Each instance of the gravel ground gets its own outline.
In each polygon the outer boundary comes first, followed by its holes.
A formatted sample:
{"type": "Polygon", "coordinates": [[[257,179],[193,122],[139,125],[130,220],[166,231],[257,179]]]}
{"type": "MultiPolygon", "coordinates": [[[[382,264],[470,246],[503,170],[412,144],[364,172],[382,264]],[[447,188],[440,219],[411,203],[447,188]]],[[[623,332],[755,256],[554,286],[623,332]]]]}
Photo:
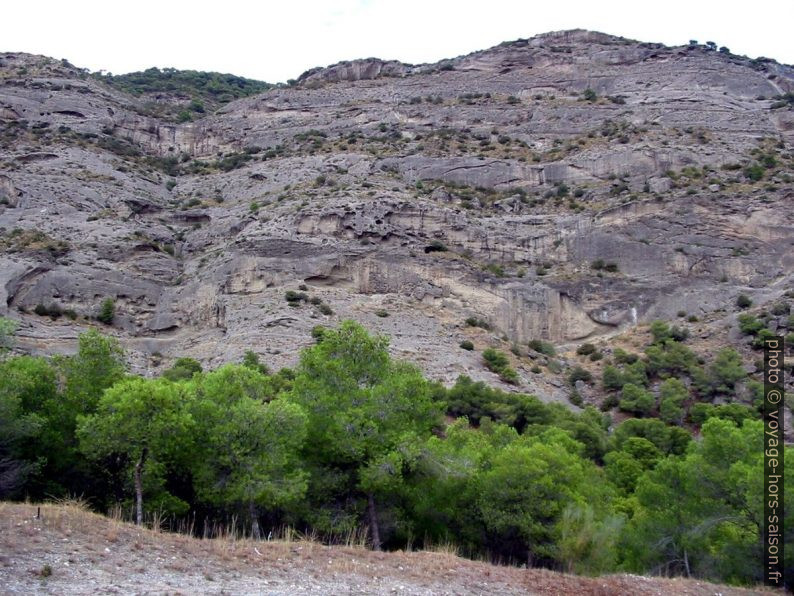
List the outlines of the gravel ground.
{"type": "Polygon", "coordinates": [[[499,566],[463,559],[448,553],[424,552],[377,553],[362,548],[330,547],[307,541],[256,542],[248,540],[201,540],[181,535],[156,532],[100,516],[72,505],[42,505],[40,519],[35,519],[36,505],[0,503],[0,594],[248,594],[293,595],[311,594],[336,595],[367,594],[389,595],[548,594],[573,595],[722,595],[762,593],[688,580],[674,580],[625,575],[587,578],[541,570],[499,566]]]}

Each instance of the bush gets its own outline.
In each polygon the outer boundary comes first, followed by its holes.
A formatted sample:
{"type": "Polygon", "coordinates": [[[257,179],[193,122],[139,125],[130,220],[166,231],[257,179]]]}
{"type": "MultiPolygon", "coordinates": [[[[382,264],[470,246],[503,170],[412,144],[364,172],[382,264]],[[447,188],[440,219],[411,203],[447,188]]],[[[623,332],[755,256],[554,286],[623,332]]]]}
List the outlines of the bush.
{"type": "Polygon", "coordinates": [[[293,305],[297,305],[299,302],[308,300],[308,295],[303,292],[298,292],[291,290],[285,291],[285,300],[293,305]]]}
{"type": "Polygon", "coordinates": [[[62,309],[59,305],[55,304],[51,304],[50,306],[46,306],[42,304],[37,304],[34,309],[34,313],[40,316],[48,316],[54,320],[60,317],[63,313],[62,309]]]}
{"type": "Polygon", "coordinates": [[[750,180],[755,182],[759,181],[763,178],[764,174],[764,169],[761,165],[755,164],[750,166],[749,166],[744,169],[744,175],[750,180]]]}
{"type": "Polygon", "coordinates": [[[332,315],[334,311],[332,309],[328,304],[323,303],[318,306],[318,310],[319,310],[321,314],[328,316],[332,315]]]}
{"type": "Polygon", "coordinates": [[[514,384],[518,384],[518,376],[515,370],[509,367],[509,361],[505,354],[488,347],[483,353],[483,359],[487,368],[491,371],[498,374],[501,380],[507,383],[514,384]]]}
{"type": "Polygon", "coordinates": [[[162,373],[162,377],[174,382],[182,380],[190,380],[194,375],[203,371],[201,364],[195,359],[187,357],[180,357],[174,362],[173,366],[162,373]]]}
{"type": "Polygon", "coordinates": [[[580,394],[574,389],[569,395],[569,402],[578,407],[584,407],[584,401],[580,394]]]}
{"type": "Polygon", "coordinates": [[[592,374],[587,370],[577,366],[573,369],[569,375],[568,380],[571,385],[575,385],[577,381],[581,380],[587,383],[592,382],[592,374]]]}
{"type": "Polygon", "coordinates": [[[624,382],[621,372],[614,366],[609,365],[604,368],[602,375],[602,382],[605,389],[610,390],[619,390],[623,388],[624,382]]]}
{"type": "Polygon", "coordinates": [[[499,370],[508,366],[509,362],[505,354],[492,348],[488,348],[483,353],[483,358],[488,369],[494,372],[499,372],[499,370]]]}
{"type": "Polygon", "coordinates": [[[613,356],[616,363],[621,364],[632,364],[638,360],[638,355],[633,353],[629,353],[620,348],[616,348],[613,353],[613,356]]]}
{"type": "Polygon", "coordinates": [[[648,391],[632,383],[626,383],[622,389],[619,405],[620,409],[629,412],[640,415],[646,415],[650,413],[655,405],[655,401],[653,395],[648,391]]]}
{"type": "Polygon", "coordinates": [[[713,386],[717,391],[728,392],[733,388],[736,382],[745,378],[747,374],[742,365],[742,360],[740,354],[731,348],[724,348],[718,352],[709,370],[713,386]]]}
{"type": "Polygon", "coordinates": [[[672,424],[679,424],[683,421],[684,411],[682,405],[689,395],[688,389],[679,379],[673,378],[668,378],[660,386],[660,418],[666,422],[672,424]]]}
{"type": "Polygon", "coordinates": [[[468,351],[472,351],[474,348],[474,346],[472,342],[468,340],[464,340],[460,342],[459,347],[463,349],[468,351]]]}
{"type": "Polygon", "coordinates": [[[534,339],[528,342],[528,347],[535,351],[551,357],[555,356],[556,352],[554,345],[548,342],[542,340],[534,339]]]}
{"type": "Polygon", "coordinates": [[[107,298],[102,302],[99,313],[96,318],[101,322],[108,325],[112,324],[115,316],[115,301],[111,298],[107,298]]]}
{"type": "Polygon", "coordinates": [[[505,367],[499,371],[499,376],[502,381],[509,384],[517,385],[519,381],[518,373],[513,369],[509,367],[505,367]]]}
{"type": "Polygon", "coordinates": [[[588,355],[593,354],[596,350],[596,346],[590,343],[586,343],[579,346],[575,352],[579,355],[588,355]]]}
{"type": "Polygon", "coordinates": [[[597,99],[597,95],[595,91],[589,88],[583,92],[583,99],[587,101],[593,102],[597,99]]]}
{"type": "Polygon", "coordinates": [[[744,309],[748,308],[752,305],[752,301],[748,296],[744,294],[740,294],[736,300],[736,304],[738,308],[744,309]]]}
{"type": "Polygon", "coordinates": [[[746,335],[756,335],[765,326],[763,322],[759,320],[754,316],[749,314],[742,314],[738,316],[739,328],[742,333],[746,335]]]}
{"type": "Polygon", "coordinates": [[[382,318],[386,318],[390,316],[389,312],[384,309],[377,309],[374,314],[378,317],[382,318]]]}
{"type": "Polygon", "coordinates": [[[468,326],[481,328],[486,330],[490,330],[490,324],[485,320],[474,317],[468,317],[465,321],[466,325],[468,326]]]}
{"type": "Polygon", "coordinates": [[[425,253],[438,252],[444,252],[449,249],[441,242],[437,240],[435,240],[425,247],[424,251],[425,253]]]}

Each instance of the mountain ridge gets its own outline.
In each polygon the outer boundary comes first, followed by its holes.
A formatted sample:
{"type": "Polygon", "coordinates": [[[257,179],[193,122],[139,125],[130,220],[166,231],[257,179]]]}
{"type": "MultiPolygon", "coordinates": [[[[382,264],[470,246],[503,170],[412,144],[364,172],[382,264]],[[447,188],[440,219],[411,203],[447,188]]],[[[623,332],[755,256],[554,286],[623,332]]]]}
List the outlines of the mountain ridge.
{"type": "Polygon", "coordinates": [[[681,309],[698,314],[702,334],[713,335],[720,321],[737,326],[729,304],[737,293],[748,292],[767,302],[781,299],[791,278],[791,263],[783,249],[791,230],[776,218],[774,206],[789,202],[793,112],[779,92],[794,89],[794,76],[787,67],[763,61],[756,64],[705,48],[668,48],[580,30],[552,33],[467,54],[451,67],[403,77],[360,78],[368,73],[321,69],[295,85],[232,101],[192,122],[165,120],[131,95],[109,88],[62,62],[14,54],[2,54],[0,108],[3,130],[0,224],[6,231],[0,310],[21,320],[21,349],[40,349],[46,339],[55,350],[72,350],[78,329],[90,324],[103,298],[114,298],[118,315],[109,330],[128,341],[138,370],[151,372],[185,352],[209,364],[237,359],[252,345],[277,367],[293,363],[296,345],[308,343],[312,326],[352,317],[393,336],[395,349],[447,383],[460,374],[499,383],[472,354],[456,348],[461,341],[518,351],[519,389],[566,402],[568,388],[552,371],[548,380],[530,372],[539,358],[526,342],[540,339],[574,347],[582,341],[605,341],[657,317],[671,319],[681,309]],[[323,314],[316,305],[293,306],[282,295],[303,285],[335,314],[323,314]],[[45,235],[49,251],[32,250],[40,243],[9,236],[17,228],[45,235]],[[75,312],[75,321],[34,314],[37,307],[75,312]],[[488,320],[491,332],[464,324],[471,317],[488,320]],[[617,273],[591,268],[597,260],[614,265],[617,273]]]}

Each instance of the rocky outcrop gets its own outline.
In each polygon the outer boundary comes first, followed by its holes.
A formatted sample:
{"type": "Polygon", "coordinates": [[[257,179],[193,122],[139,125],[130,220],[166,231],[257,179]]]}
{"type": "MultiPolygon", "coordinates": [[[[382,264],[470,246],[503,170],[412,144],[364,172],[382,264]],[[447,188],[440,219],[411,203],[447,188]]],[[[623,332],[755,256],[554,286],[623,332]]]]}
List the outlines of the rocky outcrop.
{"type": "MultiPolygon", "coordinates": [[[[392,350],[419,363],[432,377],[451,382],[460,373],[497,383],[476,354],[457,348],[464,338],[505,349],[539,338],[562,344],[605,337],[657,317],[673,318],[681,309],[707,319],[717,329],[739,290],[763,303],[777,300],[794,280],[793,227],[783,214],[790,212],[794,110],[773,98],[794,88],[792,67],[689,47],[668,48],[585,31],[568,31],[516,41],[435,64],[414,66],[370,58],[305,72],[296,84],[233,102],[193,123],[166,122],[140,103],[63,62],[21,54],[0,54],[0,314],[19,319],[22,349],[68,351],[106,297],[115,298],[118,315],[110,328],[130,348],[135,368],[154,375],[161,358],[190,355],[212,365],[240,358],[246,349],[255,349],[273,367],[294,364],[297,349],[311,342],[310,329],[351,317],[392,336],[392,350]],[[752,182],[744,168],[760,165],[762,181],[752,182]],[[306,293],[305,300],[285,301],[287,290],[306,293]],[[487,323],[489,330],[464,324],[469,317],[487,323]]],[[[554,400],[566,397],[560,380],[536,378],[521,361],[522,388],[554,400]]]]}

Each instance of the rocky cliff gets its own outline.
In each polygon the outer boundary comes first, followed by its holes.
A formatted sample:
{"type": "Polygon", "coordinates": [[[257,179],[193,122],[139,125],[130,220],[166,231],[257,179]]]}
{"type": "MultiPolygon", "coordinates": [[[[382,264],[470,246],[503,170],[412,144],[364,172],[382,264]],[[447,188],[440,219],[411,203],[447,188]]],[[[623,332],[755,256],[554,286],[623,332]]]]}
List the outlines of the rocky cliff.
{"type": "Polygon", "coordinates": [[[309,70],[293,84],[230,103],[195,121],[179,123],[159,118],[142,99],[125,94],[65,62],[24,54],[0,53],[0,314],[20,320],[19,347],[34,351],[69,351],[108,296],[116,301],[116,319],[104,330],[122,337],[137,370],[154,374],[174,356],[192,356],[210,365],[238,359],[251,348],[273,367],[294,364],[298,348],[311,342],[310,329],[349,317],[391,335],[394,353],[417,362],[433,377],[448,381],[463,373],[496,383],[475,353],[459,349],[460,340],[515,349],[522,389],[554,400],[565,396],[559,379],[529,373],[540,356],[525,349],[528,339],[545,339],[562,346],[616,335],[655,318],[673,318],[679,310],[698,316],[703,337],[734,325],[736,295],[746,293],[760,305],[772,303],[794,288],[794,184],[794,68],[765,59],[751,60],[699,46],[665,47],[582,30],[540,35],[427,66],[369,59],[309,70]],[[467,317],[486,322],[491,330],[465,324],[467,317]]]}

